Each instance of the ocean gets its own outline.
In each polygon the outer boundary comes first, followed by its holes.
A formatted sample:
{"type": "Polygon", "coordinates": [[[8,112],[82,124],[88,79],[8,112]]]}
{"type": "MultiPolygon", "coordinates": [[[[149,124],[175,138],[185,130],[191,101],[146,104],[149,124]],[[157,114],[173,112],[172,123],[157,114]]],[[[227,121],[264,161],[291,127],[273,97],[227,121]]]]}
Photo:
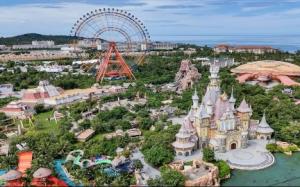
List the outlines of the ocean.
{"type": "Polygon", "coordinates": [[[300,50],[300,35],[205,35],[183,36],[176,35],[178,36],[168,37],[173,38],[167,41],[169,41],[181,43],[188,43],[202,46],[205,45],[212,47],[218,44],[242,45],[264,45],[273,47],[279,49],[283,51],[296,52],[294,51],[300,50]]]}

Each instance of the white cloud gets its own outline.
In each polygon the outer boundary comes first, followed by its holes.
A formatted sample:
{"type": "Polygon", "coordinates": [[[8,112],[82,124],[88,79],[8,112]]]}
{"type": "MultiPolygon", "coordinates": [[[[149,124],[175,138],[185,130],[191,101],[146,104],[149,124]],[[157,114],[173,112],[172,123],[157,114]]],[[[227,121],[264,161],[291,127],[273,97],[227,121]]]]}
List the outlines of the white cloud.
{"type": "MultiPolygon", "coordinates": [[[[188,4],[195,4],[204,6],[194,10],[187,9],[183,10],[173,9],[157,9],[158,6],[165,6],[170,5],[174,6],[182,4],[182,1],[174,0],[138,0],[134,3],[147,3],[143,6],[124,5],[116,8],[126,9],[143,21],[154,39],[160,39],[166,37],[158,35],[178,35],[183,34],[187,35],[192,34],[238,34],[285,33],[297,33],[297,27],[295,23],[299,22],[299,16],[287,16],[290,15],[298,15],[300,9],[292,9],[288,11],[254,16],[236,16],[233,9],[231,14],[230,12],[222,13],[216,10],[216,5],[212,5],[213,2],[221,2],[208,0],[200,1],[183,0],[188,4]],[[155,12],[148,10],[156,10],[155,12]]],[[[99,5],[84,3],[60,3],[55,5],[51,4],[37,4],[0,7],[0,36],[15,35],[31,32],[35,32],[45,34],[68,34],[72,26],[83,14],[99,8],[107,7],[109,6],[98,4],[99,5]]],[[[256,11],[258,7],[244,7],[243,11],[256,11]]]]}

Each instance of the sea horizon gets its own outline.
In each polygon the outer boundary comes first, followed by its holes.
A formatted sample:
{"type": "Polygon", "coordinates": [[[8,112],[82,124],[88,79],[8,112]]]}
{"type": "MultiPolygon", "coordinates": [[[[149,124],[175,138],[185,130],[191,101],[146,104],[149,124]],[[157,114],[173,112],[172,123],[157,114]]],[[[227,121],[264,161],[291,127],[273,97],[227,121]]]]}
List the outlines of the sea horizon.
{"type": "Polygon", "coordinates": [[[283,51],[294,52],[300,49],[300,35],[295,34],[293,35],[188,35],[190,36],[178,35],[169,36],[165,41],[180,43],[184,43],[193,44],[200,46],[205,46],[213,47],[218,44],[239,45],[250,45],[269,46],[283,51]]]}

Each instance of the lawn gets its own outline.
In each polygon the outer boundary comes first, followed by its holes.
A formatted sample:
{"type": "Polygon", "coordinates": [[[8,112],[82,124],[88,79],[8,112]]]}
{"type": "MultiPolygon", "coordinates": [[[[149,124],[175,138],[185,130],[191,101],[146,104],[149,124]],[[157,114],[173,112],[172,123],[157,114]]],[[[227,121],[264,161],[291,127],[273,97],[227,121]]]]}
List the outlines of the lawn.
{"type": "Polygon", "coordinates": [[[28,132],[32,131],[47,132],[51,132],[55,133],[60,131],[58,131],[59,125],[59,121],[57,125],[54,120],[48,120],[53,117],[53,111],[49,111],[49,112],[42,113],[35,115],[33,119],[32,120],[34,124],[34,126],[31,125],[28,120],[24,121],[23,122],[25,128],[28,128],[28,132]]]}

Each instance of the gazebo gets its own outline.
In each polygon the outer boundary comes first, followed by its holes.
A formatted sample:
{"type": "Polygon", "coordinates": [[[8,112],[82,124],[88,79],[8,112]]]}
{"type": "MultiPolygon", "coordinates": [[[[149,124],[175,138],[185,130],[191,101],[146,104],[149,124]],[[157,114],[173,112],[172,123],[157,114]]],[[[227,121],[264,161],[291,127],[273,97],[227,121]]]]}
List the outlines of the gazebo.
{"type": "Polygon", "coordinates": [[[5,174],[1,176],[0,175],[0,180],[2,180],[6,181],[6,185],[4,186],[13,186],[11,187],[20,186],[24,186],[24,182],[20,179],[22,178],[22,173],[19,171],[15,170],[11,170],[9,171],[5,174]]]}
{"type": "Polygon", "coordinates": [[[53,176],[51,176],[52,172],[50,169],[46,168],[40,168],[34,172],[33,177],[34,177],[31,183],[32,186],[58,186],[67,187],[67,184],[63,181],[62,181],[57,178],[53,176]]]}

